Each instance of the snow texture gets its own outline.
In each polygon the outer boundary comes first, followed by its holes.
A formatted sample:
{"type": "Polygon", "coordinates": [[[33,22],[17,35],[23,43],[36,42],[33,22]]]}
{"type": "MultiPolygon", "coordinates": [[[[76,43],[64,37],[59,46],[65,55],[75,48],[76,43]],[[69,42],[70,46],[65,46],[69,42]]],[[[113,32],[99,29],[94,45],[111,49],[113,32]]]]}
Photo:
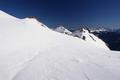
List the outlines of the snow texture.
{"type": "Polygon", "coordinates": [[[70,36],[53,31],[46,26],[42,23],[34,19],[24,18],[26,19],[19,19],[11,16],[7,14],[2,11],[0,11],[0,80],[120,80],[120,52],[113,51],[107,50],[109,49],[104,47],[104,48],[97,45],[89,41],[82,40],[82,39],[71,36],[70,36]]]}

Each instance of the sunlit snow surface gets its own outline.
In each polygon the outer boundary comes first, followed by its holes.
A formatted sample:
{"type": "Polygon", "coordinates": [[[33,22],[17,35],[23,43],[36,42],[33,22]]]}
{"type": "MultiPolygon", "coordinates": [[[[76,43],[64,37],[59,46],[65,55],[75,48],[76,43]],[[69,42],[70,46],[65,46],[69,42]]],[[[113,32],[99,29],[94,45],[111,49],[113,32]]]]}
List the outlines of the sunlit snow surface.
{"type": "Polygon", "coordinates": [[[0,80],[120,80],[120,52],[111,51],[106,48],[103,48],[95,44],[88,41],[85,41],[81,39],[71,36],[52,31],[52,30],[48,28],[43,24],[39,22],[35,19],[31,19],[27,18],[23,19],[19,19],[11,16],[1,11],[0,12],[0,80]]]}

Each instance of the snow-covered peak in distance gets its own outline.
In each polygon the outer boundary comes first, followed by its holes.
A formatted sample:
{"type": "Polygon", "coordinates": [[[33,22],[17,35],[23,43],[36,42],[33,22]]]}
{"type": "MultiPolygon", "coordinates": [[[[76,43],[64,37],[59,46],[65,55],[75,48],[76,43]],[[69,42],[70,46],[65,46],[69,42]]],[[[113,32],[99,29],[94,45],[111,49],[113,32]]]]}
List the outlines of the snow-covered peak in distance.
{"type": "Polygon", "coordinates": [[[90,32],[97,32],[98,33],[108,31],[107,29],[103,28],[89,28],[90,32]]]}
{"type": "MultiPolygon", "coordinates": [[[[85,26],[87,27],[81,26],[79,27],[82,28],[89,30],[90,32],[94,32],[98,33],[103,32],[110,31],[111,29],[103,27],[91,26],[87,26],[89,27],[85,26]]],[[[77,28],[76,30],[78,30],[77,28]]],[[[75,31],[75,30],[74,29],[74,31],[75,31]]]]}
{"type": "Polygon", "coordinates": [[[113,51],[100,47],[97,45],[72,36],[61,34],[50,29],[42,26],[35,20],[27,19],[21,19],[17,20],[12,18],[9,19],[4,17],[4,19],[0,17],[0,80],[120,80],[120,52],[113,51]]]}
{"type": "Polygon", "coordinates": [[[80,38],[86,41],[95,43],[96,44],[99,46],[101,46],[101,47],[109,49],[105,43],[105,42],[101,40],[101,39],[94,35],[95,34],[89,33],[91,32],[83,28],[79,29],[81,30],[76,30],[75,33],[74,31],[72,35],[80,38]]]}
{"type": "Polygon", "coordinates": [[[54,29],[57,33],[58,32],[70,35],[73,33],[64,27],[63,26],[59,26],[61,27],[56,27],[58,28],[54,29]]]}

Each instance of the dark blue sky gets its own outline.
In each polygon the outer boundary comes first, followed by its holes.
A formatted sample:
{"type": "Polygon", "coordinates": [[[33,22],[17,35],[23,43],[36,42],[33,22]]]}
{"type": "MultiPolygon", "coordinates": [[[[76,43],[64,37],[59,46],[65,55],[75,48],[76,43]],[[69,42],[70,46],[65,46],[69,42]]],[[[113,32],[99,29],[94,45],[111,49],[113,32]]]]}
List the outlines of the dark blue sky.
{"type": "Polygon", "coordinates": [[[73,28],[77,27],[80,25],[101,25],[106,27],[110,27],[112,26],[117,27],[115,26],[119,27],[120,23],[120,0],[0,0],[0,9],[8,13],[20,18],[24,18],[30,16],[35,16],[41,21],[50,27],[56,27],[60,25],[64,25],[68,27],[73,28]]]}

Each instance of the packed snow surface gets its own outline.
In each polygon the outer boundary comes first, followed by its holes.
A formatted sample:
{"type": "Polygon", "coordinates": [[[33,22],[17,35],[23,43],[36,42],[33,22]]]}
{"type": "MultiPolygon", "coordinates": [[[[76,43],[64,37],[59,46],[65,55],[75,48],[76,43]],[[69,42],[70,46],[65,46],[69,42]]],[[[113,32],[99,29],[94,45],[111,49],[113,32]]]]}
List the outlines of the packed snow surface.
{"type": "Polygon", "coordinates": [[[24,18],[26,19],[19,19],[11,16],[7,14],[2,11],[0,11],[0,80],[120,80],[120,52],[112,51],[111,51],[106,48],[99,47],[99,46],[93,43],[82,40],[82,39],[67,35],[58,33],[58,32],[53,31],[43,24],[34,19],[24,18]]]}

